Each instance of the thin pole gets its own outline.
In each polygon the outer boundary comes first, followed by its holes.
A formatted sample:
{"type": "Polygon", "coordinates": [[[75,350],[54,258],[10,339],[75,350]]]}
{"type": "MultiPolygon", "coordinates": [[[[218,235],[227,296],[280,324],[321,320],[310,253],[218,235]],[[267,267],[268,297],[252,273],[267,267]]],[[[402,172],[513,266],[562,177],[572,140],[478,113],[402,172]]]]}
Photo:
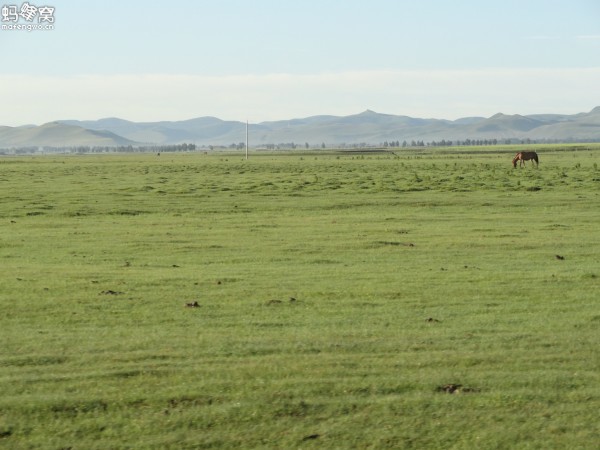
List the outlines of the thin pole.
{"type": "Polygon", "coordinates": [[[248,135],[248,121],[247,119],[246,126],[246,160],[248,160],[248,150],[249,146],[248,135]]]}

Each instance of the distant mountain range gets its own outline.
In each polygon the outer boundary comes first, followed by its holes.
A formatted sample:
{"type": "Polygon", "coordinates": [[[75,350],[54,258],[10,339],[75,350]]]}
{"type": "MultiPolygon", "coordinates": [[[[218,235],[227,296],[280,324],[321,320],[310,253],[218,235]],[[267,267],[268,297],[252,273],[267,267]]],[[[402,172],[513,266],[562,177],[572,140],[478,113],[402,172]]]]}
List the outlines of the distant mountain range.
{"type": "MultiPolygon", "coordinates": [[[[514,115],[497,114],[491,117],[471,117],[454,120],[412,118],[407,116],[383,114],[367,110],[359,114],[347,116],[315,116],[299,119],[265,122],[250,125],[250,145],[255,148],[271,144],[294,143],[301,146],[307,143],[312,146],[350,144],[372,144],[377,145],[386,141],[409,142],[416,141],[431,142],[448,141],[525,139],[559,141],[600,141],[600,106],[589,112],[570,115],[558,114],[514,115]]],[[[192,143],[198,145],[228,145],[245,141],[246,123],[235,121],[224,121],[214,117],[202,117],[183,121],[133,122],[117,118],[108,118],[92,121],[62,120],[38,126],[0,127],[0,148],[97,146],[104,147],[154,145],[168,145],[184,143],[192,143]]]]}

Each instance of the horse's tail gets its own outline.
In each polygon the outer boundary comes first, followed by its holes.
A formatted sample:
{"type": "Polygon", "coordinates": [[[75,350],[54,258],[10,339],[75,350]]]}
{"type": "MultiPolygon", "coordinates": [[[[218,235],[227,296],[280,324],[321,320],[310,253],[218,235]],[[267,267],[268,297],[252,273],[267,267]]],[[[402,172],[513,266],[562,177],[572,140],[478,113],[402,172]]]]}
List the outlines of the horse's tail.
{"type": "Polygon", "coordinates": [[[538,164],[539,166],[539,161],[537,153],[534,152],[534,159],[537,165],[538,164]]]}

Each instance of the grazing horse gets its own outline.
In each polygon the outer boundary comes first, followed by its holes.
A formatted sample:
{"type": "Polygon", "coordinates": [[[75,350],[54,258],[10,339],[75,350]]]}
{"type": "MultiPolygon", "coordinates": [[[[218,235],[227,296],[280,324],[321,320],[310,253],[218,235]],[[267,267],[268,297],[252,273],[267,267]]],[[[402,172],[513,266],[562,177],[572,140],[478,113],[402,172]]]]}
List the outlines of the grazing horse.
{"type": "Polygon", "coordinates": [[[535,161],[537,167],[538,165],[539,167],[539,162],[537,153],[532,151],[530,152],[520,152],[516,154],[512,161],[514,169],[517,165],[517,161],[521,162],[520,163],[520,166],[523,166],[527,160],[531,160],[533,166],[533,161],[535,161]]]}

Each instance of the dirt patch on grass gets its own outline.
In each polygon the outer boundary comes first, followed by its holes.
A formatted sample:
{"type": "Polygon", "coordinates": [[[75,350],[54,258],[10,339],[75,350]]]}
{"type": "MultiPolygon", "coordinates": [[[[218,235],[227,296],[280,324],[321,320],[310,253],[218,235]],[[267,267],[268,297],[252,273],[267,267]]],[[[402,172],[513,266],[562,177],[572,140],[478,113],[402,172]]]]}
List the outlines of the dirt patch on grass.
{"type": "Polygon", "coordinates": [[[471,387],[466,387],[460,384],[444,384],[436,388],[436,392],[452,394],[467,393],[472,393],[479,392],[479,390],[475,388],[471,387]]]}

